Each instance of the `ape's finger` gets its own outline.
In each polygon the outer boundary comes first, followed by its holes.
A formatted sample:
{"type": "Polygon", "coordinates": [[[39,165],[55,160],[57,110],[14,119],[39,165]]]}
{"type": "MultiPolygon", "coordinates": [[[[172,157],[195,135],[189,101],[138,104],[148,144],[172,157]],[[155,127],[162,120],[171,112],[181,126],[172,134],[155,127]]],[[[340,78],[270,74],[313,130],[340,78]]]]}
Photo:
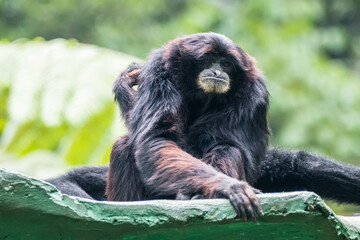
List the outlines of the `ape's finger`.
{"type": "Polygon", "coordinates": [[[237,218],[238,217],[245,221],[247,220],[247,217],[243,202],[240,196],[235,195],[231,195],[229,196],[230,202],[234,208],[237,214],[237,218]]]}
{"type": "Polygon", "coordinates": [[[244,207],[246,211],[247,217],[253,221],[256,221],[256,218],[252,203],[251,202],[249,198],[245,195],[243,195],[244,205],[244,207]]]}
{"type": "Polygon", "coordinates": [[[262,194],[263,192],[261,190],[254,188],[253,189],[254,193],[257,194],[262,194]]]}
{"type": "Polygon", "coordinates": [[[256,213],[257,216],[263,216],[263,213],[261,205],[258,198],[257,197],[254,193],[252,189],[248,188],[245,188],[245,193],[249,199],[251,203],[253,209],[256,213]]]}

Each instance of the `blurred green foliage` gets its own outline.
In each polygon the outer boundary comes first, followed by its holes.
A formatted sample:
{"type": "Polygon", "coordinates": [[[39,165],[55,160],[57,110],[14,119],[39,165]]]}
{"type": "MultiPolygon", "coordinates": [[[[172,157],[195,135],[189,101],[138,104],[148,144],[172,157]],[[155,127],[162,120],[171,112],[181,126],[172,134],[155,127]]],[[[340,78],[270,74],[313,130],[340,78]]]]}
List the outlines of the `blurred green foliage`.
{"type": "MultiPolygon", "coordinates": [[[[299,1],[269,0],[172,0],[133,1],[119,0],[88,0],[82,1],[60,0],[0,0],[0,37],[4,43],[0,45],[0,166],[21,166],[26,168],[34,164],[22,166],[25,160],[31,163],[35,159],[54,159],[51,166],[58,166],[55,170],[60,170],[69,165],[88,164],[94,165],[107,162],[111,145],[115,138],[126,133],[112,102],[111,85],[117,75],[133,58],[112,51],[90,46],[79,46],[74,40],[68,41],[57,40],[46,43],[41,41],[38,36],[48,40],[56,38],[76,39],[81,42],[93,44],[119,51],[144,59],[151,50],[180,35],[211,31],[225,34],[255,58],[268,79],[268,87],[272,96],[269,120],[273,132],[272,143],[281,147],[305,149],[360,166],[360,0],[305,0],[299,1]],[[32,42],[5,44],[20,38],[36,39],[32,42]]],[[[55,167],[49,167],[49,171],[39,173],[32,167],[24,172],[46,176],[52,175],[55,167]]],[[[41,161],[40,169],[47,164],[41,161]]]]}
{"type": "Polygon", "coordinates": [[[1,129],[0,148],[1,166],[32,175],[42,174],[38,177],[50,177],[63,170],[68,165],[96,165],[108,163],[111,148],[115,138],[127,132],[124,125],[120,120],[111,92],[112,83],[122,69],[132,62],[140,60],[133,57],[93,46],[82,45],[73,40],[68,41],[59,39],[46,42],[40,39],[32,41],[20,41],[0,44],[0,80],[1,98],[5,104],[1,104],[0,115],[1,129]],[[34,164],[47,171],[38,171],[29,164],[23,164],[24,161],[34,164]],[[47,159],[53,166],[36,161],[36,159],[47,159]]]}

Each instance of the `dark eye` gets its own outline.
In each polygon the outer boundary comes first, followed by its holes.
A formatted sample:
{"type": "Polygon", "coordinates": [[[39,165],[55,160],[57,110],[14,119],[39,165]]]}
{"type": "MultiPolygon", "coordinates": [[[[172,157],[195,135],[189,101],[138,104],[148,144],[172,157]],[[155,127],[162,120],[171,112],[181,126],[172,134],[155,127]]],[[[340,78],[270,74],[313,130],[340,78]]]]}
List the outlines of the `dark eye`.
{"type": "Polygon", "coordinates": [[[220,63],[222,67],[223,67],[227,68],[231,66],[231,63],[228,61],[221,61],[220,63]]]}

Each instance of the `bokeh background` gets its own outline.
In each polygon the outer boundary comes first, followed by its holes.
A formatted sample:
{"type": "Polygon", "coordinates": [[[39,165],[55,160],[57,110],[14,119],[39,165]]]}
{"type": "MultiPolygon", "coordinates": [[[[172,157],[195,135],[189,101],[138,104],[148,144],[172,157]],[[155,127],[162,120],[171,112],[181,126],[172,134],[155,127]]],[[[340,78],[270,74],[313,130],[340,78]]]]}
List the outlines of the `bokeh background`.
{"type": "MultiPolygon", "coordinates": [[[[0,166],[39,178],[52,177],[78,165],[98,165],[108,163],[112,142],[127,131],[113,102],[112,83],[121,70],[133,61],[143,61],[151,50],[160,47],[169,40],[181,35],[211,31],[224,34],[232,39],[257,60],[268,79],[267,85],[271,95],[271,106],[269,116],[272,133],[271,144],[285,148],[303,149],[328,156],[344,162],[360,166],[360,0],[306,0],[298,1],[276,0],[171,0],[134,1],[116,0],[86,0],[82,1],[64,0],[0,0],[0,166]]],[[[360,211],[360,206],[348,205],[339,206],[330,202],[331,207],[339,214],[352,214],[360,211]]]]}

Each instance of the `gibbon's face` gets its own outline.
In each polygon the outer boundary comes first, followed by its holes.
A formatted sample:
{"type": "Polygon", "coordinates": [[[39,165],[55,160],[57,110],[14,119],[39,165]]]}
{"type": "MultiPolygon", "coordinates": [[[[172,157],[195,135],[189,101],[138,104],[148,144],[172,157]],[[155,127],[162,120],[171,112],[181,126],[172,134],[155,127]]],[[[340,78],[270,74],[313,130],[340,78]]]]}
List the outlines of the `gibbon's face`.
{"type": "Polygon", "coordinates": [[[209,93],[223,94],[229,91],[231,82],[229,75],[230,75],[233,67],[232,63],[224,57],[211,56],[207,56],[206,59],[202,65],[203,69],[198,76],[197,80],[197,84],[199,88],[201,88],[204,92],[209,93]]]}
{"type": "Polygon", "coordinates": [[[184,78],[189,79],[194,79],[197,87],[205,93],[223,94],[229,92],[230,88],[237,86],[241,82],[256,80],[259,74],[254,60],[232,41],[228,38],[220,34],[212,33],[200,33],[178,38],[169,42],[165,47],[163,52],[162,59],[167,69],[181,69],[180,73],[184,74],[184,78]],[[191,72],[195,71],[193,76],[191,72]]]}

